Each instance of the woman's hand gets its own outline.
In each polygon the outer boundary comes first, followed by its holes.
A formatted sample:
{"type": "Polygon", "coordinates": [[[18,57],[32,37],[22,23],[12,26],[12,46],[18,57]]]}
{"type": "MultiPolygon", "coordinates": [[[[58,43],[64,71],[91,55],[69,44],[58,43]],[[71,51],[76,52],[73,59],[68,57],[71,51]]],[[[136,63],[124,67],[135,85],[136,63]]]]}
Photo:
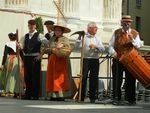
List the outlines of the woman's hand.
{"type": "Polygon", "coordinates": [[[113,52],[115,53],[111,56],[114,58],[117,58],[117,52],[113,52]]]}
{"type": "Polygon", "coordinates": [[[89,47],[90,49],[94,49],[97,48],[97,45],[93,44],[90,44],[89,47]]]}
{"type": "Polygon", "coordinates": [[[57,49],[58,48],[52,48],[52,53],[56,53],[57,49]]]}
{"type": "Polygon", "coordinates": [[[62,48],[64,45],[62,43],[58,43],[57,46],[58,49],[62,48]]]}
{"type": "Polygon", "coordinates": [[[3,65],[1,65],[0,68],[0,70],[3,70],[3,65]]]}

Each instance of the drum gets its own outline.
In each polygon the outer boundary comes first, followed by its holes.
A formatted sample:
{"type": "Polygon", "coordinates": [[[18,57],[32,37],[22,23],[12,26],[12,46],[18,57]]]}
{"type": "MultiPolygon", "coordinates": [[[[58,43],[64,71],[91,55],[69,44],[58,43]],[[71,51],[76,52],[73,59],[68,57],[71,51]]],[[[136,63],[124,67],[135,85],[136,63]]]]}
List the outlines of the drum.
{"type": "Polygon", "coordinates": [[[146,88],[150,88],[150,65],[144,60],[145,59],[141,57],[135,49],[133,49],[129,51],[122,55],[119,60],[120,60],[121,63],[127,68],[129,72],[131,72],[134,77],[146,88]]]}
{"type": "Polygon", "coordinates": [[[150,66],[150,52],[148,55],[147,53],[144,57],[144,58],[149,64],[150,66]]]}

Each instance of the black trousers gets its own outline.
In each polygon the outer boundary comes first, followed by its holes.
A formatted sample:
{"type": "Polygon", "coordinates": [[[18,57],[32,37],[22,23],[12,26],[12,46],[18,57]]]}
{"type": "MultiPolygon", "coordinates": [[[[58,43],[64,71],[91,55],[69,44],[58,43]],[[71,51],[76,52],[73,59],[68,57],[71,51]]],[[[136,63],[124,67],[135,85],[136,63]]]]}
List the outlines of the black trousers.
{"type": "Polygon", "coordinates": [[[40,87],[40,83],[41,67],[41,61],[37,61],[35,60],[35,56],[25,56],[24,59],[24,77],[26,86],[26,90],[25,94],[26,98],[31,98],[31,97],[35,98],[39,98],[40,87]]]}
{"type": "Polygon", "coordinates": [[[98,82],[99,66],[99,59],[85,59],[84,57],[83,62],[83,68],[82,81],[81,96],[81,101],[84,101],[84,99],[86,95],[87,77],[88,78],[89,76],[89,96],[90,100],[95,100],[96,98],[96,91],[98,86],[98,82]]]}
{"type": "Polygon", "coordinates": [[[123,80],[123,72],[125,72],[125,100],[130,101],[128,102],[132,102],[136,100],[135,95],[135,81],[136,81],[135,79],[129,71],[116,59],[113,59],[112,69],[113,79],[113,98],[119,100],[121,100],[121,88],[123,80]]]}

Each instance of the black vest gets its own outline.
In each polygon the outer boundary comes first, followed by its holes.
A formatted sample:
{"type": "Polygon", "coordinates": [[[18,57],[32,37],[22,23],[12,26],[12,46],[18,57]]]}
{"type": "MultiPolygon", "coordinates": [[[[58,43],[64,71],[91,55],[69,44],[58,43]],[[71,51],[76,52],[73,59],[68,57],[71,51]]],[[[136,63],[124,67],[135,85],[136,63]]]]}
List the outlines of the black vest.
{"type": "Polygon", "coordinates": [[[34,34],[30,40],[29,38],[29,34],[28,32],[25,36],[24,46],[24,50],[23,48],[25,54],[39,53],[40,52],[41,42],[39,38],[38,40],[39,33],[37,32],[35,33],[34,34]]]}
{"type": "Polygon", "coordinates": [[[48,41],[51,37],[49,33],[46,33],[45,36],[45,37],[48,41]]]}

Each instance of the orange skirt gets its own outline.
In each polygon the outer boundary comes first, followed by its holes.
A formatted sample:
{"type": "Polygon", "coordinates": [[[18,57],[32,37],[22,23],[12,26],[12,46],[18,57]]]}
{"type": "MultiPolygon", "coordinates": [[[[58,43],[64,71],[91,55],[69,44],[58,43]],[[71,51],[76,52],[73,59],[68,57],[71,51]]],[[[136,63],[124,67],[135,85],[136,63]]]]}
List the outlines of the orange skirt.
{"type": "Polygon", "coordinates": [[[47,74],[46,79],[46,92],[53,91],[68,91],[70,89],[69,82],[68,71],[67,66],[68,68],[67,59],[62,57],[58,57],[54,54],[51,54],[49,58],[48,59],[47,73],[46,76],[47,74]]]}

